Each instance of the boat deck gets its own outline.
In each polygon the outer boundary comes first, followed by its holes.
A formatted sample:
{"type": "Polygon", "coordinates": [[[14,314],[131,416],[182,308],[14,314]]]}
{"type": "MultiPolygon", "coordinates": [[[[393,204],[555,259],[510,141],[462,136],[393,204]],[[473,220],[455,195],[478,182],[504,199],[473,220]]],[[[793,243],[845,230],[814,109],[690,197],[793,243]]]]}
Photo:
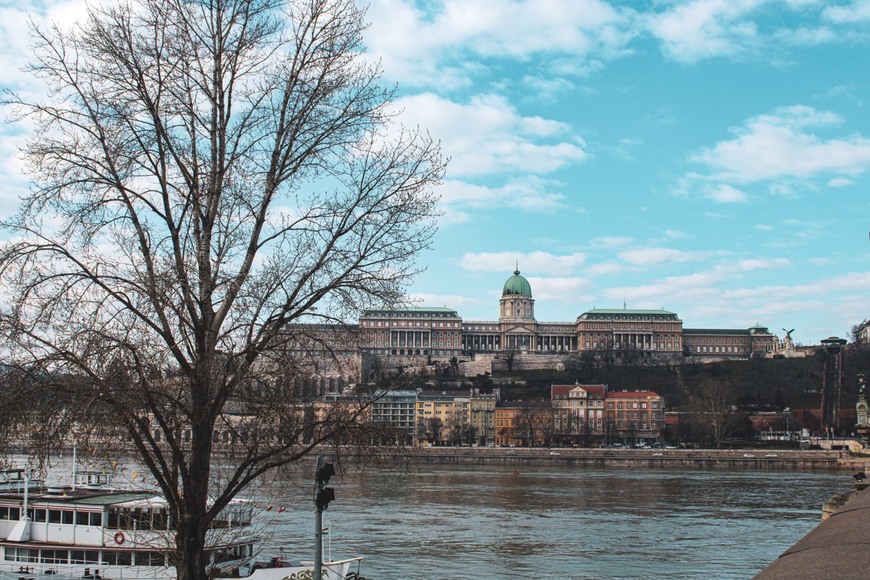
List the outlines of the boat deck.
{"type": "Polygon", "coordinates": [[[55,573],[45,573],[30,571],[26,568],[19,571],[0,570],[0,580],[83,580],[77,577],[75,578],[55,573]]]}

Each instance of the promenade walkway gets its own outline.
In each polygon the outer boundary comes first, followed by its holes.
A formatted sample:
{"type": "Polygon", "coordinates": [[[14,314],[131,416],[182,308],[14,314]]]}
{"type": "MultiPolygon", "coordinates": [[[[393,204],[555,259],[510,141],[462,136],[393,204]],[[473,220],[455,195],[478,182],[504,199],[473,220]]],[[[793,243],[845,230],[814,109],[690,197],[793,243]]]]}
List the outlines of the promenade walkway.
{"type": "Polygon", "coordinates": [[[870,493],[865,483],[845,504],[803,538],[787,550],[776,560],[755,576],[755,580],[817,580],[865,580],[870,577],[870,493]]]}

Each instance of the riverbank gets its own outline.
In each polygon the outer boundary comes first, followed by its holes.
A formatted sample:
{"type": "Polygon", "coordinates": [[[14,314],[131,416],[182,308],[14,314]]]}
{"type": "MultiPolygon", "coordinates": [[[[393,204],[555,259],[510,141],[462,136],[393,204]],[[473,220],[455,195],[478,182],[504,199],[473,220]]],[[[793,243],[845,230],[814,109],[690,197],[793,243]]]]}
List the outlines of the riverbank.
{"type": "Polygon", "coordinates": [[[859,483],[855,490],[833,497],[825,507],[827,517],[807,535],[788,549],[754,578],[758,580],[785,580],[796,578],[825,580],[831,578],[842,580],[862,580],[868,577],[870,565],[870,529],[866,524],[870,506],[870,494],[865,483],[859,483]]]}
{"type": "Polygon", "coordinates": [[[857,457],[842,451],[810,450],[704,449],[622,449],[600,448],[481,448],[459,447],[430,447],[416,449],[411,456],[412,461],[423,464],[516,465],[574,465],[603,468],[612,467],[742,469],[798,470],[863,470],[870,467],[870,458],[857,457]]]}

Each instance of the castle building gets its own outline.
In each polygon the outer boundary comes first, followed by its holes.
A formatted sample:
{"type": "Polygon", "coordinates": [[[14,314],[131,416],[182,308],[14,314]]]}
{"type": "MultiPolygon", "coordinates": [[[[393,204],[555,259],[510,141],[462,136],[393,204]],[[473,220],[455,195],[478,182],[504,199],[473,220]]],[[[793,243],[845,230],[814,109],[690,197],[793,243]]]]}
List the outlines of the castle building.
{"type": "Polygon", "coordinates": [[[746,358],[761,355],[767,355],[777,350],[778,340],[767,328],[760,325],[755,325],[746,330],[740,329],[683,329],[683,340],[688,356],[713,356],[746,358]]]}
{"type": "Polygon", "coordinates": [[[366,311],[360,319],[359,326],[362,337],[362,349],[369,354],[385,356],[432,356],[449,358],[461,354],[462,328],[462,320],[456,311],[445,307],[410,307],[373,310],[366,311]]]}
{"type": "Polygon", "coordinates": [[[620,355],[629,351],[656,358],[676,358],[686,356],[710,358],[745,358],[770,354],[776,350],[778,338],[765,327],[756,325],[748,329],[684,329],[682,321],[676,313],[661,309],[592,309],[582,313],[572,322],[538,322],[535,317],[535,303],[529,281],[517,270],[505,281],[499,301],[499,320],[482,321],[463,320],[457,311],[448,308],[414,307],[366,311],[360,319],[363,353],[380,357],[404,357],[409,364],[417,357],[446,360],[452,357],[511,353],[620,355]]]}
{"type": "Polygon", "coordinates": [[[576,329],[582,351],[618,351],[633,350],[653,354],[676,354],[682,352],[682,322],[675,313],[664,310],[594,309],[581,314],[577,319],[576,329]]]}

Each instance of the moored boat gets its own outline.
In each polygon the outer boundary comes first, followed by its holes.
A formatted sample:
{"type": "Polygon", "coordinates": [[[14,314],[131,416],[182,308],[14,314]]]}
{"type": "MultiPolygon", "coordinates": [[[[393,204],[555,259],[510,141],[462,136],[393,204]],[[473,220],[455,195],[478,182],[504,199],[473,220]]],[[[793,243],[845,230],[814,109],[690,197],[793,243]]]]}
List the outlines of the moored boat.
{"type": "MultiPolygon", "coordinates": [[[[76,476],[77,485],[69,487],[46,487],[42,481],[29,479],[22,468],[0,472],[0,576],[17,580],[59,580],[63,578],[89,580],[173,580],[177,575],[173,562],[174,531],[165,499],[143,490],[121,490],[110,487],[107,475],[90,472],[76,476]]],[[[313,575],[313,562],[293,561],[280,556],[261,563],[254,563],[253,502],[238,498],[224,509],[208,531],[208,567],[212,576],[248,577],[252,580],[279,580],[313,575]]],[[[341,580],[358,576],[361,557],[322,563],[323,580],[341,580]]]]}

